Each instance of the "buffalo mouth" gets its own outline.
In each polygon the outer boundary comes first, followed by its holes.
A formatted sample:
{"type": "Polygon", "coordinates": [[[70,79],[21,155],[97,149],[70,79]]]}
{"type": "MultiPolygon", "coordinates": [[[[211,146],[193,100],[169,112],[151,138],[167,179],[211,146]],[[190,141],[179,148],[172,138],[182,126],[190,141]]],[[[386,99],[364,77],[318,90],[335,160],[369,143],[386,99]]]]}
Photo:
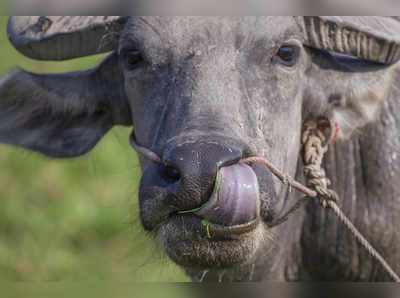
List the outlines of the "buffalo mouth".
{"type": "Polygon", "coordinates": [[[257,234],[262,232],[260,217],[260,204],[258,180],[252,169],[247,165],[238,163],[233,165],[223,167],[218,170],[214,188],[209,200],[199,208],[172,213],[163,221],[158,230],[158,234],[162,244],[168,255],[177,263],[186,267],[205,268],[225,268],[246,262],[253,256],[259,244],[257,239],[266,239],[257,234]]]}
{"type": "Polygon", "coordinates": [[[239,240],[245,238],[247,233],[249,233],[256,229],[260,222],[259,217],[247,223],[230,226],[226,226],[210,222],[198,216],[191,214],[182,215],[178,215],[174,214],[169,217],[162,225],[167,225],[171,222],[178,225],[181,223],[181,226],[175,226],[176,229],[182,229],[183,234],[188,231],[188,229],[192,230],[197,233],[196,239],[199,239],[211,241],[220,241],[239,240]]]}
{"type": "Polygon", "coordinates": [[[170,258],[176,263],[186,268],[203,269],[220,269],[231,268],[251,261],[260,245],[260,239],[266,239],[265,230],[260,220],[256,219],[248,223],[229,227],[213,224],[209,225],[205,224],[204,220],[195,215],[187,214],[185,215],[176,215],[172,216],[161,225],[158,231],[158,236],[163,247],[170,258]]]}

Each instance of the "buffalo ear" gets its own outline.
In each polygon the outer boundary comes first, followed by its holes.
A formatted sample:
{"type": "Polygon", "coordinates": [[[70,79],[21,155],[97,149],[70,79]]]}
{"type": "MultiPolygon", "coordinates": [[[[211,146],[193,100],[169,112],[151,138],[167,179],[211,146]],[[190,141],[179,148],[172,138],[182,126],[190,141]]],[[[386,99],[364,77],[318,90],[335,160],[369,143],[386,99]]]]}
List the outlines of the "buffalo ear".
{"type": "Polygon", "coordinates": [[[129,105],[125,95],[122,74],[119,68],[117,53],[112,53],[97,67],[87,71],[48,75],[40,75],[18,70],[6,76],[0,83],[0,142],[14,145],[40,152],[51,157],[73,157],[88,153],[113,125],[131,125],[131,118],[129,105]]]}
{"type": "Polygon", "coordinates": [[[378,119],[379,113],[382,105],[388,96],[391,87],[396,73],[396,65],[391,66],[370,62],[349,57],[339,56],[326,52],[317,51],[309,49],[312,59],[312,66],[308,74],[308,82],[306,86],[305,99],[303,113],[303,117],[308,118],[318,116],[326,116],[335,120],[338,124],[340,129],[338,138],[347,139],[361,127],[378,119]]]}

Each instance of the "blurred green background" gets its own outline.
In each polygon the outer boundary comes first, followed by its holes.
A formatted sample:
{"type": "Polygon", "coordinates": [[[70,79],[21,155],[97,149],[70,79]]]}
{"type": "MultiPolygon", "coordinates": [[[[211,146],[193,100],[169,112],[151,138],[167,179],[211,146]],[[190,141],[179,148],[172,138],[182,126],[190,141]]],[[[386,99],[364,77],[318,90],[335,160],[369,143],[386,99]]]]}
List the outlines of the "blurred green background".
{"type": "MultiPolygon", "coordinates": [[[[137,198],[138,184],[141,173],[136,155],[129,145],[128,140],[130,129],[117,127],[107,134],[94,150],[85,156],[71,160],[52,160],[35,153],[0,144],[0,280],[49,281],[92,281],[101,280],[132,281],[188,281],[187,276],[164,255],[154,239],[142,230],[139,219],[137,198]]],[[[90,68],[102,61],[103,55],[63,62],[40,62],[31,60],[20,55],[9,43],[6,36],[7,17],[0,16],[0,76],[16,67],[39,73],[63,72],[90,68]]]]}

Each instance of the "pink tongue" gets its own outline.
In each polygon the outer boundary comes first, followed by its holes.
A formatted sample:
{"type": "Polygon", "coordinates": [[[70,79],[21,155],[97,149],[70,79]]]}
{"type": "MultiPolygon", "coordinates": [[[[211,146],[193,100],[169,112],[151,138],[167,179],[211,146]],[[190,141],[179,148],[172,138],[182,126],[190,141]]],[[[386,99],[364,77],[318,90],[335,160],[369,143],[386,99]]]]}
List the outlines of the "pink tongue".
{"type": "Polygon", "coordinates": [[[228,226],[238,225],[247,223],[257,218],[259,214],[260,210],[259,187],[257,178],[252,168],[245,164],[236,164],[231,166],[223,167],[218,171],[217,178],[215,184],[214,190],[208,202],[203,205],[201,209],[195,213],[212,223],[228,226]]]}

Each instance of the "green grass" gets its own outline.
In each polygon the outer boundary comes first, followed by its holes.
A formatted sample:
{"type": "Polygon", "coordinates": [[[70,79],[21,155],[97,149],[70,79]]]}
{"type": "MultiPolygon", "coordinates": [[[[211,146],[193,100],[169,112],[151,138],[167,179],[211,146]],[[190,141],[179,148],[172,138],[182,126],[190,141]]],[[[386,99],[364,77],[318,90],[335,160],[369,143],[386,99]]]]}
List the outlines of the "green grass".
{"type": "MultiPolygon", "coordinates": [[[[138,217],[137,189],[141,173],[136,155],[129,145],[128,140],[130,128],[115,128],[86,156],[71,160],[54,160],[20,149],[0,144],[0,279],[29,281],[34,280],[48,281],[61,280],[71,281],[94,280],[143,281],[184,281],[188,280],[181,270],[164,256],[161,249],[156,246],[156,242],[143,232],[138,217]]],[[[57,63],[33,61],[18,54],[8,42],[5,32],[7,17],[0,17],[0,76],[16,66],[35,72],[62,72],[93,67],[100,62],[104,55],[57,63]]]]}

